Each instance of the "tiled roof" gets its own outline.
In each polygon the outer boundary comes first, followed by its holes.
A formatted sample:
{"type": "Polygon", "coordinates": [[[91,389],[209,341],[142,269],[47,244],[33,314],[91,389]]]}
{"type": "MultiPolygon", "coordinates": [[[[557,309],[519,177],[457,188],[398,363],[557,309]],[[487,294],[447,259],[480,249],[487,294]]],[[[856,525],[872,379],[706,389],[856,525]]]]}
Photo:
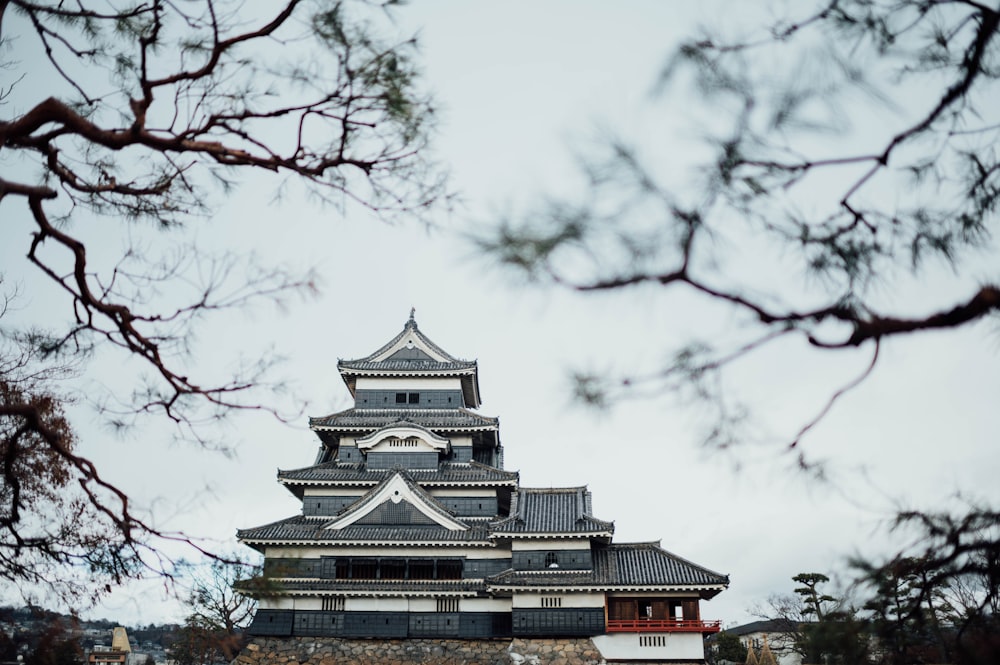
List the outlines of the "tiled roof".
{"type": "Polygon", "coordinates": [[[364,358],[338,361],[338,367],[343,374],[345,370],[354,370],[386,372],[403,371],[435,372],[439,371],[450,372],[457,370],[475,369],[477,362],[462,360],[451,356],[420,331],[412,314],[400,333],[373,353],[364,358]],[[418,354],[413,358],[392,357],[378,361],[378,357],[382,356],[403,339],[408,334],[413,334],[420,342],[444,359],[440,361],[418,354]]]}
{"type": "Polygon", "coordinates": [[[411,372],[452,374],[457,371],[474,370],[477,365],[476,361],[462,361],[442,362],[424,359],[390,359],[382,361],[352,360],[338,360],[338,367],[342,373],[347,370],[381,373],[394,373],[411,372]]]}
{"type": "Polygon", "coordinates": [[[725,632],[735,635],[740,636],[758,633],[795,633],[800,631],[803,623],[807,624],[811,622],[799,622],[786,618],[780,618],[769,620],[760,620],[737,626],[726,628],[725,632]]]}
{"type": "Polygon", "coordinates": [[[610,537],[614,530],[613,523],[600,520],[589,514],[590,493],[584,486],[574,488],[519,488],[512,497],[511,516],[493,524],[493,534],[597,534],[610,537]]]}
{"type": "Polygon", "coordinates": [[[358,592],[363,595],[370,595],[380,592],[402,592],[406,593],[423,592],[461,592],[474,593],[478,591],[485,591],[485,585],[482,580],[470,579],[448,580],[327,580],[286,580],[278,581],[271,578],[268,582],[268,586],[284,592],[316,592],[345,593],[358,592]]]}
{"type": "Polygon", "coordinates": [[[514,587],[553,587],[594,586],[598,584],[591,571],[562,571],[558,572],[542,571],[518,571],[510,569],[486,579],[490,585],[505,587],[509,586],[514,587]]]}
{"type": "MultiPolygon", "coordinates": [[[[278,481],[287,484],[305,484],[348,483],[362,485],[370,484],[375,485],[394,473],[394,469],[367,469],[364,463],[345,463],[333,461],[305,468],[290,470],[278,470],[278,481]]],[[[435,469],[413,469],[407,471],[408,477],[421,486],[450,485],[460,485],[465,483],[515,485],[519,477],[517,472],[506,471],[475,462],[467,463],[442,463],[435,469]]]]}
{"type": "Polygon", "coordinates": [[[686,560],[663,549],[657,541],[650,543],[630,543],[612,544],[605,547],[595,547],[593,551],[594,557],[593,561],[595,577],[616,584],[634,586],[667,584],[688,585],[728,585],[728,576],[720,574],[686,560]]]}
{"type": "Polygon", "coordinates": [[[328,529],[324,528],[331,520],[310,518],[299,515],[258,527],[239,530],[236,537],[249,544],[272,543],[306,543],[310,542],[329,543],[391,543],[402,542],[414,545],[456,542],[471,544],[492,545],[488,540],[488,532],[485,525],[473,525],[467,530],[450,530],[437,525],[382,525],[372,526],[355,524],[341,529],[328,529]]]}
{"type": "Polygon", "coordinates": [[[485,429],[494,430],[498,428],[498,418],[485,416],[464,408],[436,409],[412,408],[408,409],[363,409],[354,408],[325,416],[310,418],[310,428],[333,429],[345,431],[374,431],[398,422],[407,422],[432,430],[455,430],[459,431],[485,429]]]}
{"type": "Polygon", "coordinates": [[[501,587],[544,587],[573,586],[606,588],[611,587],[648,587],[652,588],[675,587],[705,587],[716,592],[729,585],[728,576],[716,573],[664,550],[656,543],[623,543],[593,546],[593,570],[588,572],[564,571],[557,572],[508,570],[488,579],[489,584],[501,587]]]}

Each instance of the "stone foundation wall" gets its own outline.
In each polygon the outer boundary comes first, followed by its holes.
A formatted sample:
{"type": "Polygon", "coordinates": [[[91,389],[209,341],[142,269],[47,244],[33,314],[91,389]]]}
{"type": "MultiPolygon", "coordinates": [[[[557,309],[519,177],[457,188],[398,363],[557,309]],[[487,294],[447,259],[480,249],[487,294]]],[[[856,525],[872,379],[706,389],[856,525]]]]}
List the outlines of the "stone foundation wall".
{"type": "Polygon", "coordinates": [[[415,664],[438,665],[607,665],[605,661],[590,639],[530,639],[454,640],[438,639],[372,640],[332,638],[274,638],[254,637],[231,665],[408,665],[415,664]]]}

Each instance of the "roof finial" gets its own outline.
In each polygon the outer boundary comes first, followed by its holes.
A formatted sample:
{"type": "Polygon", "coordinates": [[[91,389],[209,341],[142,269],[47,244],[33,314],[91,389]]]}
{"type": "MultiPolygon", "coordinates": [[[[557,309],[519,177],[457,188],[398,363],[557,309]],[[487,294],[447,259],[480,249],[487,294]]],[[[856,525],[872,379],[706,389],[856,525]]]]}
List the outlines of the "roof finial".
{"type": "Polygon", "coordinates": [[[411,307],[408,323],[407,321],[407,327],[416,328],[415,315],[415,307],[411,307]]]}

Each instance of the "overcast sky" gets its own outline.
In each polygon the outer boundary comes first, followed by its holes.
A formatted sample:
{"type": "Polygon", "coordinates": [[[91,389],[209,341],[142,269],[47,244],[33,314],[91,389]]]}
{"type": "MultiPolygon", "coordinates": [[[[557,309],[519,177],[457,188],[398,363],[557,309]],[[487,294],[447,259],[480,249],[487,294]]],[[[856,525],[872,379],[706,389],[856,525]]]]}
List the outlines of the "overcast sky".
{"type": "MultiPolygon", "coordinates": [[[[690,134],[664,132],[677,118],[661,118],[648,93],[672,46],[700,21],[726,14],[734,3],[598,2],[572,1],[480,3],[422,0],[400,12],[401,31],[420,30],[427,86],[439,100],[441,113],[437,155],[449,168],[465,205],[432,231],[415,224],[387,226],[358,213],[347,219],[302,197],[271,203],[273,190],[252,179],[222,204],[210,225],[192,225],[201,244],[264,249],[269,260],[319,266],[323,286],[319,297],[279,310],[234,316],[206,328],[199,340],[207,361],[236,338],[242,352],[280,354],[303,415],[287,426],[260,415],[241,416],[226,432],[237,452],[231,457],[197,451],[193,445],[163,445],[167,435],[156,427],[122,439],[92,420],[84,426],[83,448],[121,484],[152,508],[159,523],[227,543],[237,530],[292,515],[300,504],[274,481],[276,469],[310,465],[317,445],[306,419],[349,407],[348,393],[336,371],[336,360],[367,355],[401,330],[412,305],[422,331],[451,354],[479,360],[484,415],[499,416],[507,468],[520,471],[525,487],[589,485],[597,518],[615,521],[618,542],[660,540],[667,550],[731,577],[731,588],[701,608],[703,617],[733,624],[750,620],[747,610],[773,593],[788,593],[797,572],[836,572],[849,553],[889,549],[882,527],[895,508],[953,506],[956,495],[998,500],[996,437],[1000,430],[998,336],[995,326],[895,341],[886,346],[876,374],[838,406],[804,445],[812,457],[829,460],[830,482],[818,482],[794,469],[793,460],[772,448],[750,447],[721,454],[699,449],[696,414],[650,398],[599,414],[571,404],[569,369],[624,367],[655,363],[671,340],[729,323],[689,302],[646,290],[608,296],[584,296],[523,285],[479,256],[457,233],[548,192],[572,192],[580,185],[574,158],[602,127],[667,141],[663,159],[682,169],[690,134]]],[[[775,431],[788,431],[819,410],[826,395],[863,367],[866,357],[847,355],[807,366],[793,349],[740,367],[740,380],[775,431]]],[[[119,593],[95,613],[131,624],[182,618],[182,611],[155,586],[119,593]]],[[[935,280],[953,279],[942,271],[916,287],[899,306],[919,310],[924,288],[932,302],[935,280]]],[[[17,248],[0,249],[9,273],[30,275],[17,248]]],[[[97,364],[90,379],[113,386],[129,378],[97,364]]]]}

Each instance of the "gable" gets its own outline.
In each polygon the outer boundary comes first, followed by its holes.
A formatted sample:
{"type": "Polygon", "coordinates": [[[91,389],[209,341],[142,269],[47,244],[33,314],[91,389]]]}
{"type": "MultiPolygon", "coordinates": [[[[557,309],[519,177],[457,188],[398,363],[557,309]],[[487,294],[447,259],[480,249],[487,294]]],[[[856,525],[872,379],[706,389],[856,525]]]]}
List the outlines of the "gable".
{"type": "Polygon", "coordinates": [[[409,422],[398,422],[383,428],[367,436],[356,439],[356,444],[360,451],[375,450],[382,452],[400,452],[404,451],[421,452],[448,452],[450,448],[450,439],[439,436],[424,428],[409,422]]]}
{"type": "Polygon", "coordinates": [[[323,529],[341,529],[354,524],[410,524],[437,525],[455,531],[465,531],[470,527],[456,518],[432,497],[415,484],[408,481],[402,471],[398,470],[360,499],[342,515],[323,529]],[[388,522],[381,520],[396,520],[388,522]]]}
{"type": "Polygon", "coordinates": [[[436,360],[428,354],[415,346],[405,346],[387,357],[386,360],[426,360],[432,361],[436,360]]]}
{"type": "Polygon", "coordinates": [[[433,525],[437,523],[418,510],[407,501],[394,502],[388,499],[355,523],[359,525],[433,525]]]}

